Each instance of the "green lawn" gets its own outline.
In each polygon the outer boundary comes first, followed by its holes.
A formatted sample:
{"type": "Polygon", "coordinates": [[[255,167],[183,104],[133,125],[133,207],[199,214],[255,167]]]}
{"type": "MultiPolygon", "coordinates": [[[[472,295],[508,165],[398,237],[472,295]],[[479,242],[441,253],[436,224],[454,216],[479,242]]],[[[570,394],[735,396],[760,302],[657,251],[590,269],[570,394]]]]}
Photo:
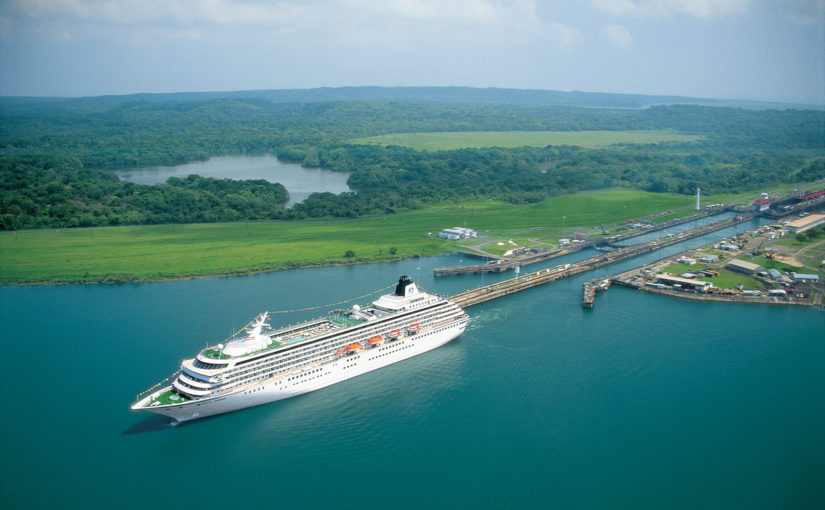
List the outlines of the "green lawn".
{"type": "Polygon", "coordinates": [[[740,283],[745,290],[765,290],[764,285],[759,281],[749,276],[728,271],[722,270],[719,276],[711,278],[705,277],[698,278],[701,280],[711,282],[715,287],[729,289],[736,288],[740,283]]]}
{"type": "Polygon", "coordinates": [[[553,244],[560,233],[643,216],[682,206],[691,201],[692,197],[627,190],[606,190],[551,198],[539,204],[516,206],[493,202],[470,202],[439,206],[404,215],[346,221],[261,222],[238,223],[115,227],[4,232],[0,233],[0,284],[160,280],[258,272],[294,267],[384,260],[449,253],[461,249],[460,244],[434,237],[441,229],[459,225],[474,228],[490,240],[513,240],[523,245],[532,239],[553,244]],[[355,251],[355,257],[345,258],[347,250],[355,251]],[[394,256],[389,253],[393,246],[398,251],[394,256]]]}
{"type": "MultiPolygon", "coordinates": [[[[736,288],[740,283],[746,290],[764,290],[764,286],[757,280],[749,276],[724,270],[721,270],[719,276],[713,277],[698,277],[697,280],[711,282],[715,287],[720,288],[731,289],[736,288]]],[[[698,264],[690,265],[677,263],[669,265],[663,268],[662,271],[677,275],[687,272],[697,273],[707,267],[703,264],[698,264]]]]}
{"type": "Polygon", "coordinates": [[[684,273],[697,273],[707,268],[704,264],[699,264],[689,265],[687,264],[675,263],[662,268],[662,271],[677,275],[684,273]]]}
{"type": "Polygon", "coordinates": [[[646,144],[677,141],[682,142],[691,142],[702,138],[702,136],[682,134],[672,129],[654,130],[594,131],[483,131],[396,133],[351,140],[351,143],[401,146],[430,151],[493,147],[509,148],[526,146],[543,147],[549,145],[565,145],[595,148],[618,144],[646,144]]]}

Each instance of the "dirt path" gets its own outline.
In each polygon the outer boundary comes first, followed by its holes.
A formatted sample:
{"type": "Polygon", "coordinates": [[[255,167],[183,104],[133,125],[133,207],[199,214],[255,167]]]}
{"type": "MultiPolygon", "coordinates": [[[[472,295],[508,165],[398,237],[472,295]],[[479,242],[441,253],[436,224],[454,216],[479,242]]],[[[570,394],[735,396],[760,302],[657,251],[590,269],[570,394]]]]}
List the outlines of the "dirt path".
{"type": "Polygon", "coordinates": [[[797,261],[797,265],[801,267],[805,267],[816,271],[818,268],[808,265],[805,261],[804,256],[806,252],[810,250],[825,244],[825,240],[822,240],[803,248],[794,254],[793,258],[797,261]]]}
{"type": "Polygon", "coordinates": [[[494,242],[489,240],[488,241],[484,241],[478,244],[470,246],[463,246],[461,247],[463,250],[477,253],[479,255],[488,257],[492,259],[496,259],[500,257],[490,254],[483,250],[484,246],[494,242]]]}

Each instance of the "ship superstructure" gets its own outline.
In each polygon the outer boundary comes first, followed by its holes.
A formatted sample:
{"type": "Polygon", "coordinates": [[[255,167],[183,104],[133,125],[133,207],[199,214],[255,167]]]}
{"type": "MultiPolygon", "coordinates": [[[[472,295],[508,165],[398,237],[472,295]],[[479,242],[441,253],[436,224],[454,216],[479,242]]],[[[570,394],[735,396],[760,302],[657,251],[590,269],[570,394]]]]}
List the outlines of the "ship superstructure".
{"type": "Polygon", "coordinates": [[[362,308],[357,305],[348,310],[335,310],[325,317],[278,329],[270,329],[268,312],[258,316],[242,335],[227,342],[203,349],[195,358],[183,360],[179,373],[172,383],[142,398],[132,405],[132,409],[160,414],[179,422],[223,413],[279,400],[318,389],[425,352],[440,346],[459,336],[466,328],[468,316],[457,306],[446,298],[421,291],[406,275],[399,280],[394,293],[382,296],[369,306],[362,308]]]}

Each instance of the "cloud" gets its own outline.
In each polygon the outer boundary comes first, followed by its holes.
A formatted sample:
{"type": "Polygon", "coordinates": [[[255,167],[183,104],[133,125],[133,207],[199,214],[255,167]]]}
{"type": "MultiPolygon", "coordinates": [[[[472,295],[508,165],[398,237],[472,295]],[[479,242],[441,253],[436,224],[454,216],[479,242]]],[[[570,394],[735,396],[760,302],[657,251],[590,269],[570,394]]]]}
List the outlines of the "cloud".
{"type": "Polygon", "coordinates": [[[679,15],[685,15],[696,18],[709,18],[746,12],[750,0],[617,0],[592,0],[592,5],[596,9],[615,16],[628,16],[641,18],[660,17],[679,15]]]}
{"type": "Polygon", "coordinates": [[[34,18],[64,18],[80,20],[93,20],[113,23],[132,24],[148,22],[162,22],[188,24],[208,23],[223,25],[248,25],[305,23],[333,18],[345,23],[367,19],[378,21],[444,22],[491,27],[534,27],[538,22],[534,0],[514,0],[507,2],[495,0],[339,0],[287,0],[272,2],[259,0],[9,0],[7,9],[34,18]]]}
{"type": "Polygon", "coordinates": [[[602,31],[612,43],[621,48],[625,49],[630,47],[632,43],[632,36],[629,31],[625,26],[617,24],[611,24],[603,27],[602,31]]]}
{"type": "Polygon", "coordinates": [[[161,22],[181,24],[207,23],[237,25],[254,25],[289,22],[307,11],[303,3],[280,2],[274,3],[238,0],[31,0],[9,0],[8,9],[31,18],[40,19],[60,19],[80,21],[91,21],[122,24],[136,24],[152,22],[161,22]]]}
{"type": "Polygon", "coordinates": [[[300,36],[352,46],[380,45],[387,46],[408,46],[439,41],[451,44],[494,44],[504,38],[523,41],[540,34],[543,28],[533,0],[283,0],[279,1],[253,0],[6,0],[0,0],[0,14],[13,18],[16,26],[28,23],[30,30],[43,30],[48,24],[53,34],[67,29],[88,39],[108,41],[144,41],[166,33],[171,38],[194,39],[258,37],[261,42],[300,36]]]}
{"type": "Polygon", "coordinates": [[[549,38],[559,44],[563,47],[569,49],[576,45],[581,40],[582,36],[580,31],[573,27],[559,23],[552,22],[548,24],[548,30],[547,34],[549,38]]]}
{"type": "Polygon", "coordinates": [[[484,0],[454,0],[447,2],[439,0],[342,0],[343,5],[365,12],[374,12],[391,18],[427,21],[454,22],[466,24],[487,25],[510,25],[523,24],[532,25],[538,21],[535,11],[535,4],[532,0],[528,1],[521,0],[504,3],[496,1],[484,0]]]}

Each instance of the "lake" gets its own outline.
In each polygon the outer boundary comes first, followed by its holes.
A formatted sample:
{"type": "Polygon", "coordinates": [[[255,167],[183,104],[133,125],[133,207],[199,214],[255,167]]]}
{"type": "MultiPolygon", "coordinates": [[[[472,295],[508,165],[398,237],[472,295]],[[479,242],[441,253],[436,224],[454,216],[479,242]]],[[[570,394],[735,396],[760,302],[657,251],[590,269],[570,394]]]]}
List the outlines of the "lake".
{"type": "MultiPolygon", "coordinates": [[[[580,308],[581,285],[584,280],[625,270],[734,233],[732,228],[601,269],[467,309],[472,322],[463,336],[442,348],[304,396],[174,427],[157,418],[128,410],[135,395],[174,372],[182,359],[225,338],[263,310],[278,311],[332,303],[383,288],[405,273],[426,289],[448,295],[510,276],[492,274],[434,278],[432,268],[458,264],[458,257],[411,259],[393,263],[293,270],[242,277],[109,286],[0,287],[0,333],[5,361],[0,380],[6,393],[0,429],[0,490],[7,508],[167,508],[206,505],[212,507],[383,508],[686,508],[822,508],[825,486],[825,314],[815,309],[685,301],[617,287],[599,295],[594,311],[580,308]]],[[[318,311],[274,315],[273,326],[319,315],[318,311]]],[[[586,250],[546,265],[574,261],[596,253],[586,250]]]]}
{"type": "Polygon", "coordinates": [[[207,160],[171,166],[156,166],[121,170],[114,172],[123,180],[140,184],[151,185],[165,182],[170,177],[184,178],[192,174],[214,178],[226,178],[235,180],[262,179],[284,185],[291,195],[286,207],[302,201],[314,192],[324,192],[339,193],[351,191],[347,184],[349,173],[335,172],[318,168],[306,168],[298,164],[281,162],[273,154],[255,155],[217,156],[207,160]]]}

